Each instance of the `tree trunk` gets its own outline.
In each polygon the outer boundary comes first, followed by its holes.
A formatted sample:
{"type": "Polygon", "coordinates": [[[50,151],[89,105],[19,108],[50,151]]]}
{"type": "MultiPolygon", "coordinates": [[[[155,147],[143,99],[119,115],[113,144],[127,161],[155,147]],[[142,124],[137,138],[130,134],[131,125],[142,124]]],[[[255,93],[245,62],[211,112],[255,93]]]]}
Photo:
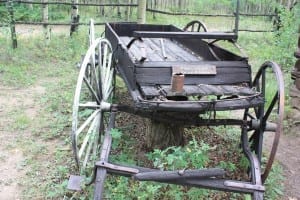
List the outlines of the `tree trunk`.
{"type": "MultiPolygon", "coordinates": [[[[48,21],[48,4],[42,4],[42,9],[43,15],[42,13],[43,19],[43,24],[44,22],[43,26],[44,30],[45,41],[46,45],[48,45],[50,41],[50,29],[48,23],[47,25],[48,21]]],[[[46,3],[48,2],[48,0],[44,0],[41,2],[46,3]]]]}
{"type": "Polygon", "coordinates": [[[13,48],[17,48],[17,40],[15,26],[14,12],[13,9],[13,2],[14,1],[10,0],[7,3],[7,7],[9,15],[10,24],[11,36],[12,42],[12,46],[13,48]]]}
{"type": "MultiPolygon", "coordinates": [[[[132,7],[129,7],[129,16],[132,17],[132,13],[133,11],[132,7]]],[[[132,1],[134,0],[130,0],[130,4],[136,3],[132,1]]]]}
{"type": "MultiPolygon", "coordinates": [[[[130,19],[130,8],[132,7],[128,6],[125,11],[126,20],[129,21],[130,19]]],[[[132,2],[129,0],[127,0],[127,3],[129,4],[132,2]]]]}
{"type": "MultiPolygon", "coordinates": [[[[78,25],[80,18],[79,14],[78,5],[73,4],[72,6],[71,15],[71,24],[72,22],[70,29],[70,35],[71,37],[73,33],[78,30],[78,25]]],[[[78,0],[76,0],[75,4],[76,3],[78,3],[78,0]]],[[[72,2],[74,3],[74,1],[72,2]]]]}
{"type": "Polygon", "coordinates": [[[184,144],[183,134],[184,132],[184,128],[183,126],[169,123],[164,123],[154,120],[149,120],[148,125],[146,132],[146,139],[147,147],[150,149],[162,149],[166,148],[170,146],[179,146],[184,144]]]}
{"type": "MultiPolygon", "coordinates": [[[[120,19],[121,17],[121,6],[117,6],[117,15],[120,19]]],[[[120,0],[117,0],[117,4],[120,4],[120,0]]]]}
{"type": "MultiPolygon", "coordinates": [[[[100,6],[100,12],[101,16],[104,16],[105,14],[105,7],[104,6],[100,6]]],[[[104,0],[100,0],[100,4],[104,3],[104,0]]]]}
{"type": "MultiPolygon", "coordinates": [[[[157,0],[154,0],[154,5],[152,9],[157,10],[158,9],[158,5],[157,0]]],[[[156,19],[156,15],[154,11],[153,14],[153,19],[156,19]]]]}
{"type": "Polygon", "coordinates": [[[139,0],[138,3],[138,16],[137,20],[138,24],[144,24],[146,21],[146,8],[147,0],[139,0]]]}

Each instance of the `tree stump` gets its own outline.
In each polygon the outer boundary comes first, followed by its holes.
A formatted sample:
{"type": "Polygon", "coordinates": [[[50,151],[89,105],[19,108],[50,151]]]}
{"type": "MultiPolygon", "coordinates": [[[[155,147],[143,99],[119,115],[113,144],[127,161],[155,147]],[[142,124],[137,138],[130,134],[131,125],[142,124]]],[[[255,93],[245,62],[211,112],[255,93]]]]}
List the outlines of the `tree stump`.
{"type": "Polygon", "coordinates": [[[146,143],[148,148],[151,149],[162,149],[166,148],[170,146],[179,146],[184,144],[184,140],[183,136],[184,132],[184,127],[181,125],[179,125],[171,123],[160,122],[156,120],[149,120],[148,122],[148,126],[146,132],[146,143]]]}

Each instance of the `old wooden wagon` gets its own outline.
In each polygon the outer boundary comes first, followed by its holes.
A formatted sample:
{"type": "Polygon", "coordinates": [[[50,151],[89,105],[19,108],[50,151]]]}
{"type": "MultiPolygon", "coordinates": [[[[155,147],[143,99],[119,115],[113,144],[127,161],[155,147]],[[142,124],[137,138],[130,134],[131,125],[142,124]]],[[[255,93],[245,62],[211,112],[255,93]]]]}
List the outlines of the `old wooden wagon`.
{"type": "Polygon", "coordinates": [[[192,21],[183,30],[172,25],[160,25],[125,23],[107,23],[105,27],[105,38],[94,39],[92,35],[90,46],[82,63],[74,99],[72,133],[72,143],[76,162],[81,173],[81,177],[72,175],[69,182],[69,188],[78,189],[83,176],[88,177],[90,183],[95,183],[95,199],[101,199],[106,174],[109,173],[132,177],[136,180],[143,181],[155,181],[172,184],[251,194],[254,199],[263,199],[265,189],[264,183],[270,171],[274,158],[282,128],[284,103],[284,86],[282,74],[279,66],[273,62],[266,62],[260,67],[253,80],[251,68],[246,57],[235,54],[217,45],[217,41],[228,41],[234,44],[238,37],[235,33],[207,32],[205,27],[200,21],[192,21]],[[117,112],[127,112],[144,117],[167,123],[181,124],[185,126],[217,126],[224,125],[240,126],[241,149],[249,161],[249,181],[228,180],[224,178],[225,170],[216,168],[210,169],[189,169],[173,171],[163,171],[135,166],[126,166],[110,163],[109,158],[112,140],[111,131],[114,127],[117,112]],[[113,100],[116,73],[124,80],[132,99],[132,104],[128,105],[116,104],[113,100]],[[262,165],[262,157],[264,149],[264,136],[267,132],[273,134],[274,138],[266,164],[262,165]],[[218,117],[218,111],[243,110],[243,117],[223,118],[218,117]],[[272,80],[273,93],[269,95],[266,84],[272,80]]]}

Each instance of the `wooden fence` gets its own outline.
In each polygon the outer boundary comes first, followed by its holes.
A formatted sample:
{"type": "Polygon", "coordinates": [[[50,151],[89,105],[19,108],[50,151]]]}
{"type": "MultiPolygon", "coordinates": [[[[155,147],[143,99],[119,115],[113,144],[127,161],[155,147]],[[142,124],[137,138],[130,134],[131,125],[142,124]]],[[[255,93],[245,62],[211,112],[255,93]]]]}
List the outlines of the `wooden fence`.
{"type": "MultiPolygon", "coordinates": [[[[80,22],[75,20],[66,22],[54,22],[48,21],[48,13],[45,19],[44,15],[42,21],[15,21],[14,16],[14,4],[36,4],[40,5],[45,8],[49,5],[66,5],[75,8],[78,6],[91,7],[129,7],[136,8],[139,4],[113,3],[85,3],[65,2],[61,2],[44,0],[37,2],[38,1],[20,0],[0,0],[0,4],[6,4],[8,9],[9,17],[9,22],[7,26],[11,27],[13,46],[16,47],[16,43],[15,27],[14,29],[15,24],[43,25],[45,27],[52,25],[66,25],[75,27],[79,25],[88,25],[88,23],[80,22]]],[[[263,13],[259,14],[245,13],[239,13],[238,9],[231,14],[209,14],[197,13],[177,12],[173,12],[155,9],[147,7],[146,11],[151,13],[158,14],[174,16],[191,16],[214,17],[222,17],[231,18],[235,21],[235,25],[234,30],[236,33],[240,31],[255,32],[269,32],[273,30],[262,30],[240,29],[238,25],[240,17],[268,17],[270,18],[279,16],[275,14],[263,13]]],[[[95,22],[95,25],[104,25],[104,22],[95,22]]],[[[6,25],[0,25],[0,27],[6,25]]],[[[236,1],[239,2],[239,0],[236,1]]]]}

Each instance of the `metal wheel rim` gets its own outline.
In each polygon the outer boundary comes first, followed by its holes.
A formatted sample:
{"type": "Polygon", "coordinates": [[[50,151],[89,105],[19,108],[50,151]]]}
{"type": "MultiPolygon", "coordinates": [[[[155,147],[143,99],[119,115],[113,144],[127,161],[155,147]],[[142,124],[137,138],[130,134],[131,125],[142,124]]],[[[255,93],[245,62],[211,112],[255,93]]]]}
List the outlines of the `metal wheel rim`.
{"type": "MultiPolygon", "coordinates": [[[[274,162],[276,153],[278,146],[281,133],[282,134],[283,130],[284,108],[284,85],[283,76],[280,68],[279,65],[273,62],[265,62],[261,67],[257,73],[256,77],[254,78],[253,85],[251,86],[257,87],[260,83],[260,81],[262,81],[265,72],[268,68],[271,69],[276,78],[277,84],[276,86],[277,90],[274,95],[272,101],[276,99],[273,106],[271,104],[266,110],[265,108],[263,116],[260,116],[263,118],[262,122],[267,122],[269,118],[270,114],[266,116],[269,110],[272,114],[275,108],[276,111],[276,104],[277,106],[277,113],[276,122],[275,120],[276,127],[273,131],[267,130],[263,130],[263,132],[274,132],[274,138],[272,144],[271,150],[266,163],[264,172],[262,174],[262,182],[265,182],[271,170],[273,162],[274,162]]],[[[265,100],[266,99],[265,88],[260,88],[257,90],[261,90],[263,94],[262,94],[265,100]]],[[[244,115],[244,119],[247,119],[247,111],[248,113],[247,109],[244,115]]],[[[258,115],[253,118],[258,118],[258,115]]],[[[254,130],[253,135],[255,132],[254,130]]]]}
{"type": "Polygon", "coordinates": [[[183,29],[184,31],[197,32],[207,32],[208,30],[205,24],[202,22],[198,20],[196,20],[189,22],[183,29]],[[196,25],[197,30],[195,31],[194,29],[196,25]],[[190,27],[193,30],[189,30],[190,27]],[[202,30],[204,31],[201,31],[202,30]]]}

